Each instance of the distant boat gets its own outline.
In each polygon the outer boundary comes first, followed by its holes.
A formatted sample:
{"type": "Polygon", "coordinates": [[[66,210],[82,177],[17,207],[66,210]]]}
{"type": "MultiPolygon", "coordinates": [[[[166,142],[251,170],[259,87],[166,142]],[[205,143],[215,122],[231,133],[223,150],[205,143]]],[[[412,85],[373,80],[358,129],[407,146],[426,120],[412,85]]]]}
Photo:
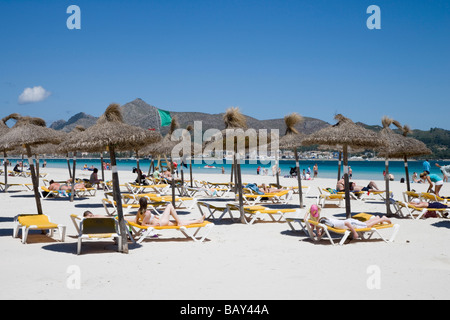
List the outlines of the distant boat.
{"type": "Polygon", "coordinates": [[[217,168],[215,166],[205,165],[204,168],[217,168]]]}

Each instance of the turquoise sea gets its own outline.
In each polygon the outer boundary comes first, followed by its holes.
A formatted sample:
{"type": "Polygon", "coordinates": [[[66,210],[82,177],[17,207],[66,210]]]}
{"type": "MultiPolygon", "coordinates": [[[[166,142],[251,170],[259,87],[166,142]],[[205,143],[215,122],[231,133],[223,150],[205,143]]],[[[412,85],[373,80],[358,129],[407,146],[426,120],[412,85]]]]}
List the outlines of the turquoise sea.
{"type": "MultiPolygon", "coordinates": [[[[353,179],[364,180],[382,180],[385,167],[385,161],[348,161],[353,171],[353,179]]],[[[330,160],[300,160],[300,170],[311,168],[317,163],[319,169],[318,178],[337,178],[338,166],[338,161],[330,160]]],[[[221,174],[223,165],[226,174],[230,174],[231,164],[226,161],[218,164],[203,161],[202,162],[193,164],[193,173],[208,173],[221,174]],[[205,168],[206,164],[211,164],[215,168],[205,168]]],[[[242,174],[257,174],[258,166],[268,169],[268,175],[272,176],[271,164],[252,161],[252,163],[246,163],[242,165],[242,174]]],[[[389,162],[389,172],[395,176],[395,180],[399,180],[405,176],[404,161],[395,161],[393,160],[389,162]]],[[[85,164],[89,167],[93,166],[101,169],[100,159],[77,158],[77,170],[82,170],[85,164]]],[[[120,159],[118,162],[118,169],[131,171],[136,165],[136,160],[132,159],[120,159]]],[[[288,175],[291,167],[295,167],[295,160],[280,160],[281,176],[288,175]]],[[[45,159],[48,167],[57,168],[67,168],[67,163],[66,159],[45,159]]],[[[423,161],[408,161],[410,176],[415,172],[419,173],[423,171],[423,161]]],[[[147,174],[151,160],[140,160],[140,167],[143,172],[147,174]]],[[[439,169],[435,165],[436,161],[430,161],[432,173],[442,175],[439,169]]],[[[442,161],[437,161],[441,165],[448,165],[450,162],[442,161]]],[[[20,159],[9,159],[14,164],[20,159]]],[[[184,168],[186,174],[189,172],[189,168],[184,168]]],[[[105,157],[104,162],[110,162],[105,157]]]]}

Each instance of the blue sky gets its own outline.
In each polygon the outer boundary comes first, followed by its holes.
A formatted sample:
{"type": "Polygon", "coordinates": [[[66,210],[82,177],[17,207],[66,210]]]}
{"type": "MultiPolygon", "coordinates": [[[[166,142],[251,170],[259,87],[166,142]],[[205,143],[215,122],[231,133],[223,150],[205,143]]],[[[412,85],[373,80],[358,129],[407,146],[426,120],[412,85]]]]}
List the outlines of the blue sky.
{"type": "Polygon", "coordinates": [[[243,113],[259,119],[279,118],[293,112],[334,123],[333,116],[339,112],[353,120],[380,125],[384,114],[416,129],[427,130],[432,127],[449,128],[450,76],[450,1],[409,1],[349,0],[345,1],[301,0],[221,0],[65,1],[61,0],[45,1],[0,1],[0,118],[12,112],[42,117],[50,124],[56,120],[68,118],[81,111],[98,117],[111,102],[124,103],[140,98],[159,108],[172,111],[223,112],[230,106],[240,107],[243,113]],[[66,25],[68,5],[77,4],[81,10],[81,30],[69,30],[66,25]],[[369,30],[366,25],[368,6],[374,4],[381,8],[381,30],[369,30]],[[26,100],[30,94],[40,95],[42,101],[26,100]]]}

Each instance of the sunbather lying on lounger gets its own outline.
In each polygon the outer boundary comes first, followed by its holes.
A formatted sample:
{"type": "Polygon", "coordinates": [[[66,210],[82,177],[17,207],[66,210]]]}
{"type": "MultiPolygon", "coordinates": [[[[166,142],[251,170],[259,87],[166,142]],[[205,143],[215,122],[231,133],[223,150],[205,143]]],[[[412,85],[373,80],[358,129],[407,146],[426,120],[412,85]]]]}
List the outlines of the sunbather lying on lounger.
{"type": "MultiPolygon", "coordinates": [[[[386,223],[391,224],[391,220],[385,216],[381,217],[374,217],[371,219],[364,222],[356,219],[351,218],[343,220],[339,219],[329,218],[324,217],[320,218],[320,210],[315,211],[315,208],[312,209],[314,213],[310,215],[314,218],[308,220],[318,221],[318,222],[332,227],[338,229],[347,229],[351,231],[353,239],[358,239],[359,236],[355,229],[370,228],[378,224],[386,223]]],[[[318,231],[319,237],[322,233],[321,227],[318,231]]],[[[307,219],[304,220],[307,221],[307,219]]]]}
{"type": "Polygon", "coordinates": [[[449,206],[439,202],[431,202],[421,201],[421,200],[417,198],[410,200],[409,204],[417,208],[439,209],[442,209],[449,208],[449,206]]]}
{"type": "Polygon", "coordinates": [[[101,215],[95,215],[90,211],[86,211],[83,213],[83,217],[86,218],[110,218],[109,216],[101,215]]]}
{"type": "Polygon", "coordinates": [[[359,220],[351,218],[343,220],[331,218],[320,218],[319,222],[330,226],[334,228],[341,229],[347,229],[351,231],[353,239],[358,239],[359,237],[358,233],[354,230],[356,229],[371,228],[377,224],[381,224],[385,222],[391,225],[392,221],[385,216],[381,217],[375,217],[367,221],[363,222],[359,220]]]}
{"type": "Polygon", "coordinates": [[[265,194],[268,193],[276,193],[284,190],[276,188],[268,186],[267,186],[263,183],[259,189],[259,191],[265,194]]]}
{"type": "Polygon", "coordinates": [[[354,182],[350,182],[350,190],[354,192],[369,191],[367,192],[381,191],[373,181],[370,181],[368,185],[366,187],[358,186],[354,182]]]}
{"type": "MultiPolygon", "coordinates": [[[[349,182],[349,187],[350,191],[354,192],[369,191],[367,192],[381,191],[378,187],[374,181],[370,181],[368,185],[366,187],[355,185],[357,184],[353,182],[349,182]]],[[[345,184],[344,179],[342,179],[337,182],[336,190],[339,192],[344,192],[345,190],[345,184]]]]}
{"type": "Polygon", "coordinates": [[[146,198],[140,198],[139,202],[140,208],[139,208],[136,216],[135,223],[145,226],[168,226],[175,225],[182,226],[192,224],[203,223],[205,219],[205,215],[198,219],[188,220],[181,220],[172,204],[168,204],[163,213],[159,217],[153,214],[147,209],[148,203],[146,198]],[[175,222],[169,220],[171,216],[175,219],[175,222]]]}
{"type": "Polygon", "coordinates": [[[61,184],[54,181],[55,180],[50,180],[48,188],[48,190],[53,191],[66,191],[70,189],[69,185],[65,184],[61,184]]]}

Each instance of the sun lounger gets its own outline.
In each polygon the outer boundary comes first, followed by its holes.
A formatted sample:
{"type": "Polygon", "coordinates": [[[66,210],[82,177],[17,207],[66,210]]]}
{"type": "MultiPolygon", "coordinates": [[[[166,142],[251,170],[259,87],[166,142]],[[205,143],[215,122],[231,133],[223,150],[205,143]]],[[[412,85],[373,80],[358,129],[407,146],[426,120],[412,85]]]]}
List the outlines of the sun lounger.
{"type": "Polygon", "coordinates": [[[103,218],[83,218],[80,223],[79,230],[77,250],[77,255],[81,254],[81,249],[83,241],[98,241],[113,240],[118,243],[118,248],[122,247],[121,246],[121,238],[119,235],[119,230],[117,220],[109,217],[103,218]]]}
{"type": "MultiPolygon", "coordinates": [[[[311,187],[309,186],[302,186],[302,193],[303,195],[307,195],[310,191],[311,187]]],[[[293,186],[289,187],[286,187],[284,188],[293,190],[294,195],[295,194],[299,194],[299,190],[298,186],[293,186]]]]}
{"type": "Polygon", "coordinates": [[[125,183],[125,184],[127,188],[132,194],[149,193],[149,192],[161,194],[166,194],[170,189],[170,185],[168,184],[160,184],[144,185],[140,185],[129,183],[125,183]]]}
{"type": "MultiPolygon", "coordinates": [[[[352,231],[345,229],[340,229],[332,227],[326,225],[312,220],[309,220],[305,223],[307,228],[309,236],[312,241],[317,242],[321,240],[325,237],[330,241],[332,245],[336,245],[333,239],[332,234],[340,237],[339,245],[343,245],[352,231]],[[312,226],[318,226],[322,228],[323,232],[321,236],[312,231],[312,226]]],[[[400,227],[398,224],[380,224],[369,228],[365,228],[355,229],[361,239],[370,239],[373,234],[377,234],[384,242],[389,243],[394,241],[400,227]],[[384,237],[380,231],[384,229],[394,229],[391,235],[388,239],[384,237]]],[[[373,216],[369,214],[362,213],[353,216],[352,218],[357,219],[363,221],[367,221],[373,216]]]]}
{"type": "Polygon", "coordinates": [[[409,202],[413,199],[415,198],[419,198],[420,200],[421,196],[420,193],[418,193],[414,191],[406,191],[404,192],[403,193],[403,198],[405,203],[409,202]]]}
{"type": "Polygon", "coordinates": [[[400,201],[396,201],[393,205],[395,210],[394,214],[397,214],[402,217],[410,217],[413,219],[418,220],[425,217],[426,212],[434,212],[441,218],[446,218],[450,212],[450,208],[438,208],[440,209],[432,208],[418,208],[411,204],[400,201]],[[404,212],[406,209],[406,215],[404,212]]]}
{"type": "Polygon", "coordinates": [[[198,202],[197,205],[199,209],[201,214],[206,216],[206,219],[212,219],[215,221],[220,221],[228,212],[228,214],[233,222],[235,220],[234,219],[230,211],[229,211],[227,206],[217,206],[210,203],[204,202],[198,202]],[[217,214],[220,214],[220,216],[216,217],[217,214]]]}
{"type": "MultiPolygon", "coordinates": [[[[123,214],[129,214],[132,209],[138,210],[140,206],[135,197],[131,195],[121,194],[122,200],[122,208],[124,209],[123,214]]],[[[110,216],[114,216],[117,212],[117,204],[114,200],[109,198],[107,196],[101,200],[106,212],[110,216]]],[[[150,200],[148,204],[148,209],[154,211],[154,213],[159,215],[158,209],[164,208],[170,201],[154,201],[150,200]]]]}
{"type": "Polygon", "coordinates": [[[0,191],[9,192],[7,191],[11,188],[21,188],[23,192],[24,190],[22,189],[27,189],[24,191],[29,191],[33,190],[33,184],[29,183],[15,183],[11,184],[9,183],[5,185],[5,183],[4,182],[0,182],[0,191]]]}
{"type": "Polygon", "coordinates": [[[62,242],[64,242],[66,229],[66,226],[59,224],[52,223],[47,215],[42,215],[33,214],[31,215],[19,215],[15,216],[14,220],[13,237],[17,238],[20,230],[22,230],[22,243],[26,243],[27,241],[29,230],[49,230],[49,234],[52,238],[54,229],[58,229],[62,242]]]}
{"type": "Polygon", "coordinates": [[[154,237],[157,231],[170,230],[175,230],[181,232],[186,238],[194,240],[196,242],[203,242],[206,238],[214,225],[213,223],[206,221],[202,223],[196,224],[192,224],[184,226],[144,226],[137,224],[132,221],[127,221],[127,225],[128,225],[131,231],[131,238],[138,243],[140,243],[147,238],[151,238],[154,237]],[[204,231],[203,236],[198,236],[201,230],[204,231]],[[189,232],[190,229],[194,229],[194,232],[189,232]]]}
{"type": "Polygon", "coordinates": [[[76,188],[75,191],[75,195],[78,197],[95,197],[97,189],[95,188],[88,188],[84,187],[86,188],[76,188]]]}
{"type": "MultiPolygon", "coordinates": [[[[195,206],[197,204],[197,200],[196,198],[188,197],[175,197],[175,208],[178,209],[183,209],[192,210],[195,206]]],[[[146,196],[149,200],[149,202],[160,203],[172,202],[172,196],[170,195],[165,196],[161,196],[153,194],[144,194],[140,196],[146,196]]]]}
{"type": "Polygon", "coordinates": [[[272,203],[285,204],[287,204],[292,197],[293,191],[291,190],[283,190],[281,191],[276,193],[256,194],[243,194],[243,199],[245,204],[250,205],[255,205],[259,203],[262,203],[266,201],[272,201],[272,203]]]}
{"type": "Polygon", "coordinates": [[[49,190],[48,187],[44,186],[41,186],[39,190],[39,191],[41,198],[46,199],[53,197],[67,197],[70,195],[64,191],[49,190]]]}
{"type": "Polygon", "coordinates": [[[291,229],[291,230],[295,232],[302,231],[306,234],[305,235],[309,236],[309,234],[305,223],[304,218],[300,218],[299,217],[295,218],[286,218],[286,221],[291,229]],[[293,225],[296,223],[300,225],[301,230],[299,230],[293,225]]]}
{"type": "MultiPolygon", "coordinates": [[[[273,222],[286,221],[285,214],[290,213],[299,213],[298,209],[284,208],[269,208],[264,206],[258,205],[253,206],[244,206],[244,210],[245,222],[250,225],[254,223],[257,220],[264,220],[262,216],[269,216],[273,222]],[[277,220],[275,216],[279,216],[277,220]]],[[[229,210],[230,216],[232,211],[239,211],[239,205],[235,204],[227,204],[228,212],[229,210]]]]}
{"type": "Polygon", "coordinates": [[[326,202],[338,202],[338,206],[340,207],[342,205],[342,201],[345,199],[345,195],[343,194],[319,194],[317,197],[317,205],[324,207],[326,204],[326,202]]]}
{"type": "Polygon", "coordinates": [[[437,194],[431,193],[420,193],[420,198],[424,200],[425,201],[430,202],[434,202],[432,201],[438,202],[447,203],[448,199],[446,198],[441,197],[436,195],[437,194]]]}

